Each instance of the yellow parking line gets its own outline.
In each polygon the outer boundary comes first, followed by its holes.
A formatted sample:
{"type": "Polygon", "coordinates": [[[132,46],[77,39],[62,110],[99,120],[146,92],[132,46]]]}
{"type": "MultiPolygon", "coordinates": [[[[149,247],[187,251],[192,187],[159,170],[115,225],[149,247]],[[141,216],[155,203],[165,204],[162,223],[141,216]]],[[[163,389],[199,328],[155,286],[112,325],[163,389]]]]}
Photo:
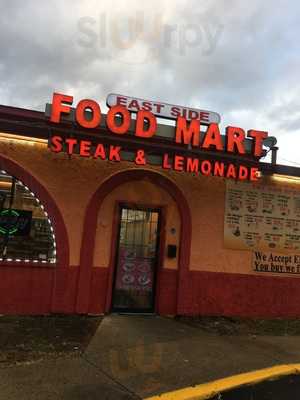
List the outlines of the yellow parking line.
{"type": "Polygon", "coordinates": [[[277,378],[282,376],[300,373],[300,364],[290,364],[286,365],[281,365],[268,368],[240,374],[225,378],[206,383],[191,387],[187,387],[183,389],[178,390],[151,397],[143,400],[199,400],[208,399],[219,393],[245,385],[254,384],[267,380],[277,378]]]}

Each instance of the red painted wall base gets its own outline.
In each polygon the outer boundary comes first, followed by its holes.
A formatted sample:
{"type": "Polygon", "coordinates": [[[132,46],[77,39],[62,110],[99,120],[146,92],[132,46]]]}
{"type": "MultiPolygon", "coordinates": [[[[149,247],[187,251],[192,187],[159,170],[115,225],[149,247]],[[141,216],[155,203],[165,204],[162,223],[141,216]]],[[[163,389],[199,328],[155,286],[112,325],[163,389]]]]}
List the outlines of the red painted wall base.
{"type": "Polygon", "coordinates": [[[15,265],[3,266],[0,267],[0,314],[27,314],[31,315],[38,314],[46,314],[50,312],[51,307],[52,291],[54,280],[54,268],[31,267],[15,265]]]}
{"type": "Polygon", "coordinates": [[[300,279],[292,277],[276,277],[258,276],[241,274],[202,272],[195,272],[193,271],[189,273],[189,285],[185,289],[185,294],[180,302],[180,314],[189,315],[224,316],[253,317],[267,318],[284,317],[300,317],[300,279]]]}
{"type": "MultiPolygon", "coordinates": [[[[190,271],[184,287],[181,292],[181,297],[177,300],[177,291],[178,279],[177,272],[173,270],[162,270],[159,277],[160,290],[157,299],[157,312],[161,315],[175,315],[178,300],[180,315],[189,315],[255,317],[270,318],[281,317],[285,318],[300,317],[300,279],[291,277],[274,277],[219,273],[190,271]]],[[[78,285],[78,267],[58,268],[25,266],[21,265],[10,265],[0,267],[0,314],[26,314],[31,315],[38,314],[61,313],[70,314],[75,313],[76,298],[78,285]]],[[[86,294],[89,304],[88,314],[100,314],[105,312],[105,307],[108,283],[108,268],[92,268],[91,292],[86,294]]]]}

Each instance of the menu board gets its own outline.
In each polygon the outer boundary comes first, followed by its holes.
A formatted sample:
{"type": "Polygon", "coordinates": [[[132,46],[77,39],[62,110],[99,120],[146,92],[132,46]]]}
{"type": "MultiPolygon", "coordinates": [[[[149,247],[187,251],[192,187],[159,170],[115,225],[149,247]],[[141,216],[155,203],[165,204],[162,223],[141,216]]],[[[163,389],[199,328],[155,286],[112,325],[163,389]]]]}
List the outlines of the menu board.
{"type": "Polygon", "coordinates": [[[228,248],[239,249],[264,250],[284,252],[300,252],[300,186],[297,188],[296,186],[243,182],[228,181],[226,188],[225,215],[224,228],[224,245],[228,248]]]}

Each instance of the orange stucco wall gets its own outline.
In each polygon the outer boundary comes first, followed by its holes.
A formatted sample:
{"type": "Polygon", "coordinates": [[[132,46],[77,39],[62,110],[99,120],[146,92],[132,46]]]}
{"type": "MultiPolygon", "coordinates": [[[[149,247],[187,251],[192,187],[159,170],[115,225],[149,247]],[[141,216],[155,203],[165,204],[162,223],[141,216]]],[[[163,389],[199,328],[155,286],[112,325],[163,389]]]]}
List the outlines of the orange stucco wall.
{"type": "MultiPolygon", "coordinates": [[[[141,168],[132,163],[126,162],[117,163],[105,161],[82,158],[76,155],[71,157],[63,153],[57,154],[51,153],[45,144],[31,144],[2,139],[0,143],[0,153],[13,160],[27,170],[45,186],[55,201],[63,216],[68,232],[70,244],[70,264],[75,266],[79,264],[83,225],[86,208],[92,196],[104,180],[116,172],[124,169],[141,168]]],[[[198,177],[184,173],[172,172],[167,172],[158,167],[147,167],[170,178],[184,194],[191,209],[192,221],[192,239],[190,265],[190,270],[229,272],[245,274],[254,274],[251,268],[251,252],[223,249],[223,235],[225,188],[225,179],[209,177],[198,177]]],[[[114,190],[105,200],[100,210],[98,217],[94,262],[95,266],[106,267],[109,262],[112,222],[114,208],[116,200],[135,201],[148,204],[167,206],[166,244],[179,244],[180,220],[176,205],[168,193],[148,182],[139,183],[127,183],[114,190]],[[171,234],[171,228],[175,228],[176,234],[171,234]]],[[[173,269],[177,267],[177,260],[164,259],[164,268],[173,269]]]]}
{"type": "MultiPolygon", "coordinates": [[[[102,182],[114,173],[121,170],[133,168],[134,164],[126,162],[118,163],[82,158],[78,156],[69,157],[65,154],[54,154],[48,150],[47,145],[9,140],[1,140],[0,145],[0,152],[5,156],[15,161],[33,175],[40,183],[44,185],[57,204],[63,216],[67,228],[70,244],[70,265],[79,265],[82,235],[85,212],[89,201],[102,182]]],[[[99,213],[99,221],[96,242],[95,265],[104,267],[108,265],[110,248],[110,241],[112,225],[113,206],[112,201],[119,199],[123,200],[144,202],[148,204],[167,206],[166,235],[166,243],[178,245],[180,229],[180,222],[177,208],[172,198],[163,190],[147,182],[128,184],[115,190],[105,201],[99,213]],[[176,228],[176,235],[171,235],[171,228],[176,228]],[[100,239],[103,234],[105,238],[104,242],[100,239]]],[[[165,268],[177,268],[177,260],[166,259],[164,264],[165,268]]]]}

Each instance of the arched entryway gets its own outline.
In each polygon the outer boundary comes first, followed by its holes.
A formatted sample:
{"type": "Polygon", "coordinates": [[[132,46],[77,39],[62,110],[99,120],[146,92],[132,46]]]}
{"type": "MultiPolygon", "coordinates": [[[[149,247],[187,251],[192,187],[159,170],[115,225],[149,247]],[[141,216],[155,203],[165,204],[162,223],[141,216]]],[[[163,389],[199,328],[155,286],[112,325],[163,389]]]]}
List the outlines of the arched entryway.
{"type": "MultiPolygon", "coordinates": [[[[188,204],[182,192],[173,181],[159,173],[151,170],[127,170],[115,174],[106,180],[99,188],[93,196],[88,205],[85,218],[82,243],[80,268],[76,309],[77,313],[86,313],[91,312],[90,297],[94,273],[99,274],[100,269],[93,268],[93,261],[97,228],[97,218],[99,210],[105,199],[113,190],[127,182],[142,181],[147,181],[165,191],[176,204],[179,212],[181,222],[180,227],[180,240],[178,252],[178,269],[175,274],[170,270],[163,270],[164,273],[159,275],[158,280],[159,291],[163,292],[164,285],[168,285],[168,279],[172,280],[174,285],[176,285],[176,298],[172,307],[164,307],[164,301],[162,297],[158,302],[159,306],[155,310],[161,313],[176,313],[180,305],[180,297],[181,289],[184,285],[188,271],[190,253],[191,233],[191,216],[188,204]]],[[[108,268],[103,268],[102,279],[106,281],[101,287],[106,291],[105,303],[98,307],[99,311],[109,311],[110,307],[113,273],[115,262],[115,258],[114,247],[112,246],[108,268]]],[[[116,231],[112,233],[112,242],[116,239],[116,231]]],[[[118,224],[113,224],[116,228],[118,224]]],[[[95,312],[95,306],[92,311],[95,312]]]]}

